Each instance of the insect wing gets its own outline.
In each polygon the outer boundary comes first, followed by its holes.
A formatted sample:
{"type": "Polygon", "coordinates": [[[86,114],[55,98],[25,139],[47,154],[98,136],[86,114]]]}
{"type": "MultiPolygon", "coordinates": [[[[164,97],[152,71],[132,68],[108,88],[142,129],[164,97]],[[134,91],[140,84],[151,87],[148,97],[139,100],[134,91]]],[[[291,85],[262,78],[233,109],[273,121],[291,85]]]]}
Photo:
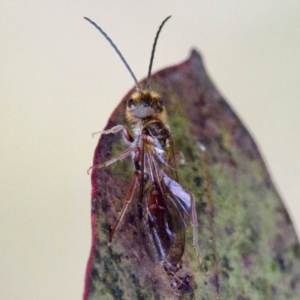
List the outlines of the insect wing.
{"type": "Polygon", "coordinates": [[[144,190],[140,192],[139,207],[140,215],[139,225],[142,242],[149,256],[156,262],[162,261],[166,259],[175,266],[180,260],[184,251],[185,237],[185,225],[183,216],[183,212],[177,198],[172,194],[162,179],[165,172],[166,167],[153,153],[144,143],[142,146],[143,150],[142,164],[143,170],[141,173],[145,173],[147,178],[139,187],[144,190]]]}
{"type": "Polygon", "coordinates": [[[171,178],[166,174],[163,174],[163,180],[164,184],[168,187],[169,191],[176,197],[177,201],[180,205],[180,207],[184,210],[185,214],[189,216],[190,214],[192,202],[191,204],[191,197],[190,193],[186,192],[179,183],[171,178]]]}
{"type": "Polygon", "coordinates": [[[167,168],[165,168],[165,173],[171,178],[172,178],[178,182],[178,178],[176,161],[175,156],[173,139],[171,137],[167,140],[169,140],[169,150],[166,154],[167,158],[166,156],[167,163],[169,167],[167,168]]]}

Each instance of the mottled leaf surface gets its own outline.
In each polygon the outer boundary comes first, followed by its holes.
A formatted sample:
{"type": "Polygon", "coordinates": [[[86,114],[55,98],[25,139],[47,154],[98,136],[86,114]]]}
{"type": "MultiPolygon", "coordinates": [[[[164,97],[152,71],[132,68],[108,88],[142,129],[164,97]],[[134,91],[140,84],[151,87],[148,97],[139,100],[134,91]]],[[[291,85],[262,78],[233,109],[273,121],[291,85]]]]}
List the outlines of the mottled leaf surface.
{"type": "MultiPolygon", "coordinates": [[[[300,299],[300,248],[293,226],[284,206],[275,189],[265,165],[253,140],[241,122],[213,85],[206,73],[199,54],[194,50],[187,61],[177,66],[165,69],[153,75],[152,89],[161,94],[169,115],[169,123],[173,134],[175,151],[184,153],[186,163],[178,166],[180,184],[195,195],[199,224],[199,242],[201,251],[208,269],[207,275],[201,269],[192,245],[192,230],[187,219],[186,245],[179,276],[189,276],[191,291],[178,290],[172,287],[173,278],[168,276],[161,265],[153,263],[147,255],[139,238],[136,214],[137,210],[137,196],[133,201],[109,245],[109,231],[117,219],[125,198],[133,172],[132,159],[127,158],[106,168],[94,170],[92,174],[92,246],[86,273],[84,299],[234,299],[238,300],[285,299],[300,299]]],[[[94,157],[94,164],[109,160],[128,147],[119,134],[101,135],[94,157]]],[[[124,98],[109,120],[106,128],[110,128],[117,124],[126,124],[124,116],[126,101],[129,97],[130,93],[124,98]]]]}

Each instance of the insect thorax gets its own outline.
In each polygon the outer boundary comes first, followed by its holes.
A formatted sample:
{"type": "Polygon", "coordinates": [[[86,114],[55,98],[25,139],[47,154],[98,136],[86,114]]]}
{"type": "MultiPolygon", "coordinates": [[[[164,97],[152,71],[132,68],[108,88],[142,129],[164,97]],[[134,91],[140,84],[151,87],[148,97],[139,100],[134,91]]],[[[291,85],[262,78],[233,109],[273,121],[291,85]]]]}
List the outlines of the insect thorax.
{"type": "Polygon", "coordinates": [[[160,120],[158,119],[153,119],[148,121],[144,122],[143,130],[142,131],[152,139],[153,146],[154,146],[159,149],[166,151],[168,151],[170,144],[171,133],[167,125],[160,120]]]}

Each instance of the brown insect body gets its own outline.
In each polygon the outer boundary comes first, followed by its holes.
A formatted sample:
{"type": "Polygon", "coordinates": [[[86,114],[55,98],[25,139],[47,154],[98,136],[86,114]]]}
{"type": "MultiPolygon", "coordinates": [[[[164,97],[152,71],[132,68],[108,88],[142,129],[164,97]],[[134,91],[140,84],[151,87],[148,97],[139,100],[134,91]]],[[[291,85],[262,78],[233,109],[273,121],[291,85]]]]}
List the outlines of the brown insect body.
{"type": "Polygon", "coordinates": [[[127,102],[126,111],[126,120],[134,126],[134,137],[125,125],[117,125],[100,133],[107,134],[121,132],[126,140],[131,143],[132,147],[124,151],[116,157],[108,161],[91,167],[92,170],[107,166],[132,155],[135,171],[120,214],[111,231],[110,240],[111,240],[119,224],[122,220],[132,200],[139,184],[138,211],[138,224],[141,241],[150,258],[156,263],[161,262],[168,274],[172,275],[181,286],[187,284],[176,275],[177,266],[181,260],[184,251],[185,241],[185,215],[189,217],[193,228],[194,241],[193,245],[200,260],[201,266],[205,269],[199,250],[197,228],[198,224],[194,198],[192,194],[184,190],[178,182],[174,152],[171,132],[167,122],[167,113],[160,95],[150,90],[150,76],[155,47],[158,36],[163,25],[169,17],[162,22],[157,33],[153,47],[148,76],[147,89],[141,90],[129,66],[115,45],[97,24],[86,18],[91,23],[106,37],[123,61],[136,82],[136,90],[127,102]]]}
{"type": "Polygon", "coordinates": [[[139,93],[134,93],[128,101],[126,112],[127,120],[135,123],[136,144],[141,150],[141,155],[140,160],[135,163],[136,169],[141,171],[140,181],[139,204],[138,204],[140,235],[144,246],[149,256],[156,262],[165,261],[170,263],[175,266],[178,264],[183,254],[185,239],[185,225],[183,215],[183,210],[177,202],[176,196],[171,193],[164,182],[164,176],[177,176],[172,145],[172,136],[169,128],[167,124],[166,110],[159,95],[155,93],[146,91],[139,93]]]}

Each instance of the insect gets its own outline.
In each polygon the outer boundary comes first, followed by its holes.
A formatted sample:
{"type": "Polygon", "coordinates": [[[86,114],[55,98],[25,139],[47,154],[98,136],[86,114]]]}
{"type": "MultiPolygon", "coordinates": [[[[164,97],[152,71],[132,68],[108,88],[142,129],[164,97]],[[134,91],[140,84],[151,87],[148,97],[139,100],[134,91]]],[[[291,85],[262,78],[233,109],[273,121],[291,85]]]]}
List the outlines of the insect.
{"type": "Polygon", "coordinates": [[[206,270],[198,244],[198,234],[197,229],[198,225],[194,194],[185,190],[178,182],[175,154],[172,139],[172,134],[167,122],[167,115],[163,100],[160,95],[151,90],[151,72],[155,50],[158,38],[162,28],[170,17],[169,15],[161,24],[156,34],[153,45],[148,72],[147,83],[144,89],[140,87],[134,74],[118,48],[102,29],[89,18],[84,17],[101,32],[115,50],[125,65],[135,82],[136,90],[127,101],[126,110],[126,120],[133,126],[134,136],[125,125],[118,125],[99,133],[104,134],[115,134],[120,132],[132,146],[114,158],[103,163],[92,166],[89,170],[106,167],[127,157],[132,156],[134,168],[134,173],[120,214],[110,232],[110,242],[136,193],[138,194],[138,226],[141,240],[149,257],[156,263],[162,263],[167,273],[175,278],[179,284],[186,284],[176,274],[180,262],[183,255],[185,244],[185,216],[189,217],[193,230],[193,245],[199,258],[202,268],[206,270]]]}

